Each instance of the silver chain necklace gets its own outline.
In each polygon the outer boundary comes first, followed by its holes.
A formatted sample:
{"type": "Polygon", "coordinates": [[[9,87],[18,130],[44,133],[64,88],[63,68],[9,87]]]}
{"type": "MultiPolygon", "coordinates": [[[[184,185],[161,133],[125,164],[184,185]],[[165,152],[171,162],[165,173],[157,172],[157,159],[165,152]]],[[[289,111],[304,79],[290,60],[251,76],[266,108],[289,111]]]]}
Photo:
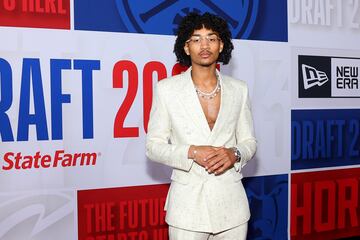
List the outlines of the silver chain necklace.
{"type": "Polygon", "coordinates": [[[209,93],[201,91],[198,87],[195,86],[195,89],[197,93],[197,95],[203,98],[207,99],[211,99],[215,98],[220,91],[221,89],[221,87],[218,75],[216,75],[217,81],[216,87],[210,92],[209,93]]]}

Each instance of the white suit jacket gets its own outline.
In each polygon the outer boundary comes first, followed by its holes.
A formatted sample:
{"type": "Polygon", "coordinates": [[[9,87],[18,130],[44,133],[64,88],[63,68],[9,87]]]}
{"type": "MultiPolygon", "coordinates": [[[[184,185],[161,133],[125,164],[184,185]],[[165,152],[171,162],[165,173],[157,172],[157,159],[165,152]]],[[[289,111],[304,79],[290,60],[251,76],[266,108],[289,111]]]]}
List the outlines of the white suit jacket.
{"type": "Polygon", "coordinates": [[[188,230],[217,233],[247,222],[250,216],[247,198],[241,180],[242,176],[241,169],[253,156],[256,150],[256,140],[254,136],[253,123],[248,94],[247,83],[222,75],[218,72],[221,83],[221,98],[220,109],[214,127],[210,130],[194,87],[191,77],[191,67],[185,73],[160,81],[157,85],[149,120],[146,144],[146,154],[151,160],[165,164],[173,168],[172,179],[165,206],[166,213],[166,221],[169,225],[188,230]],[[241,161],[221,175],[208,174],[205,169],[187,157],[190,145],[206,145],[232,147],[236,146],[241,151],[241,161]]]}

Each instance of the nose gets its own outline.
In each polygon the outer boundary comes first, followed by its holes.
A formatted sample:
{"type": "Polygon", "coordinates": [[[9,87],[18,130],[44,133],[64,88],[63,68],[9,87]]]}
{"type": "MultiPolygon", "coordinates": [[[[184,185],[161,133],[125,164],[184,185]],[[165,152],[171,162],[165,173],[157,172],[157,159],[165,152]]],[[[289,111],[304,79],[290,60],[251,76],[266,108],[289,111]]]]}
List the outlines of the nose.
{"type": "Polygon", "coordinates": [[[206,48],[210,45],[209,41],[205,38],[200,38],[200,44],[201,48],[206,48]]]}

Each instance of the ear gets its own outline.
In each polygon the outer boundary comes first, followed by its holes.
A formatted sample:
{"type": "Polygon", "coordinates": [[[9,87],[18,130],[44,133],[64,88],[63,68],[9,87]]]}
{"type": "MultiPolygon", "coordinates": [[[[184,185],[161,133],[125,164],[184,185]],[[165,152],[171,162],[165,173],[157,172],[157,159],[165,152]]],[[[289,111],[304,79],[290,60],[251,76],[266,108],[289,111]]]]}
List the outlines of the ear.
{"type": "Polygon", "coordinates": [[[219,53],[221,53],[223,50],[224,44],[221,40],[220,43],[219,53]]]}
{"type": "Polygon", "coordinates": [[[189,50],[188,44],[185,44],[184,46],[184,50],[187,55],[190,55],[189,50]]]}

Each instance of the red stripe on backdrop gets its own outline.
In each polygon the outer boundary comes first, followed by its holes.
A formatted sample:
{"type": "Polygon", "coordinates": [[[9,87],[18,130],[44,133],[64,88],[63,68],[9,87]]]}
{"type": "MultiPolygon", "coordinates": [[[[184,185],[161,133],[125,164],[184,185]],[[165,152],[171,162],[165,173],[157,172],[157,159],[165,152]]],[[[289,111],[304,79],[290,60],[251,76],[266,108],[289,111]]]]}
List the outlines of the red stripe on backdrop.
{"type": "Polygon", "coordinates": [[[86,190],[78,191],[78,240],[85,240],[108,239],[118,239],[122,240],[129,239],[146,239],[163,240],[168,239],[168,227],[165,221],[165,215],[164,206],[169,186],[169,184],[162,184],[158,185],[139,186],[129,187],[86,190]]]}
{"type": "Polygon", "coordinates": [[[357,236],[359,232],[360,217],[359,204],[360,199],[359,194],[360,168],[354,168],[352,169],[341,169],[326,171],[321,171],[301,173],[295,173],[291,175],[291,239],[337,239],[352,236],[357,236]]]}
{"type": "Polygon", "coordinates": [[[64,29],[70,29],[70,0],[57,0],[53,1],[45,0],[8,0],[6,1],[0,1],[0,26],[25,27],[43,28],[64,29]]]}

